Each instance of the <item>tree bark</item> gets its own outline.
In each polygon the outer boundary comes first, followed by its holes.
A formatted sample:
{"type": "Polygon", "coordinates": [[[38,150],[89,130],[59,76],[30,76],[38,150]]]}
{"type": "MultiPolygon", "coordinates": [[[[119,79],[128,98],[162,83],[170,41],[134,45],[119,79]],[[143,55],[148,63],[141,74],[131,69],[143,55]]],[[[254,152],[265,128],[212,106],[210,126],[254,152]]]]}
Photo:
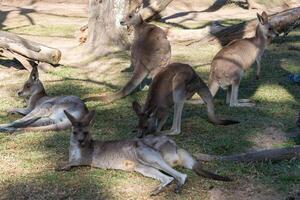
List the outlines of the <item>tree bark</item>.
{"type": "MultiPolygon", "coordinates": [[[[130,45],[128,29],[120,24],[121,19],[130,11],[140,6],[143,0],[89,0],[89,12],[88,29],[87,42],[86,40],[87,52],[88,54],[92,53],[96,56],[105,53],[108,47],[129,48],[130,45]]],[[[158,13],[164,9],[172,0],[154,0],[156,1],[151,1],[150,5],[144,8],[140,11],[142,17],[145,20],[158,13]]]]}
{"type": "Polygon", "coordinates": [[[128,46],[128,39],[126,35],[126,27],[120,26],[120,21],[125,13],[126,7],[129,1],[123,0],[89,0],[89,11],[88,30],[87,45],[88,49],[88,53],[97,52],[101,51],[109,46],[115,46],[124,47],[128,46]]]}
{"type": "MultiPolygon", "coordinates": [[[[2,49],[1,53],[6,55],[11,56],[15,55],[16,59],[20,60],[23,56],[25,60],[27,58],[28,58],[32,60],[50,63],[51,64],[56,64],[60,61],[61,55],[61,54],[60,50],[54,48],[48,47],[42,44],[28,40],[25,39],[17,35],[10,33],[2,31],[0,31],[0,48],[2,49]]],[[[21,60],[20,62],[23,64],[21,60]]]]}
{"type": "Polygon", "coordinates": [[[215,160],[224,161],[245,162],[249,162],[266,161],[266,160],[273,161],[278,161],[286,159],[294,159],[292,158],[299,159],[300,157],[300,145],[295,145],[297,146],[284,148],[271,149],[263,150],[252,152],[228,156],[219,156],[204,154],[197,154],[196,157],[198,160],[205,161],[211,161],[215,160]]]}

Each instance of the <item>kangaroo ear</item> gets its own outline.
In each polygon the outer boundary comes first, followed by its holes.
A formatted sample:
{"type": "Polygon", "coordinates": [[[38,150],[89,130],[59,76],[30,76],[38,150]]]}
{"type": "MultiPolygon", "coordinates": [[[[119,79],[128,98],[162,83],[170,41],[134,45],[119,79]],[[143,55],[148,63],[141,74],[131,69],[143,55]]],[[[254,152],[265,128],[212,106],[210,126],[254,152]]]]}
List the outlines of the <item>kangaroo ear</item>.
{"type": "Polygon", "coordinates": [[[136,114],[138,115],[142,113],[142,109],[140,105],[137,101],[135,101],[132,103],[132,107],[136,114]]]}
{"type": "Polygon", "coordinates": [[[258,13],[257,14],[257,18],[260,23],[263,24],[263,20],[261,15],[258,13]]]}
{"type": "Polygon", "coordinates": [[[34,81],[38,80],[39,79],[39,75],[37,66],[33,66],[32,69],[31,74],[30,72],[30,77],[28,77],[34,81]]]}
{"type": "Polygon", "coordinates": [[[91,111],[86,115],[85,116],[81,122],[86,126],[90,124],[91,124],[91,123],[93,120],[95,116],[96,112],[97,111],[93,110],[91,111]]]}
{"type": "Polygon", "coordinates": [[[268,23],[268,16],[266,12],[264,10],[261,15],[261,16],[263,20],[263,22],[264,24],[268,23]]]}
{"type": "Polygon", "coordinates": [[[257,17],[260,23],[263,25],[267,23],[268,23],[268,16],[266,12],[264,10],[260,16],[257,12],[257,17]]]}
{"type": "Polygon", "coordinates": [[[72,125],[74,125],[78,123],[77,121],[68,111],[64,110],[64,112],[67,117],[70,121],[72,125]]]}

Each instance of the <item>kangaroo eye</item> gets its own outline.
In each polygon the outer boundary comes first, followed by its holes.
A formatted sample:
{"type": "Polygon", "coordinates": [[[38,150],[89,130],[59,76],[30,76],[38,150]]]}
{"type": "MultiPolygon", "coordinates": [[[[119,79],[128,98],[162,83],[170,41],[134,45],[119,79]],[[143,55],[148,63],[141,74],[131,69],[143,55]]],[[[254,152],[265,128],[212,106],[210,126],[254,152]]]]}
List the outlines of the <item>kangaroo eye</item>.
{"type": "Polygon", "coordinates": [[[271,31],[272,29],[270,26],[269,30],[271,31]]]}
{"type": "Polygon", "coordinates": [[[30,88],[30,85],[26,85],[26,88],[30,88]]]}
{"type": "Polygon", "coordinates": [[[132,15],[127,16],[130,18],[132,18],[132,15]]]}
{"type": "Polygon", "coordinates": [[[76,135],[78,133],[74,131],[73,134],[76,135]]]}

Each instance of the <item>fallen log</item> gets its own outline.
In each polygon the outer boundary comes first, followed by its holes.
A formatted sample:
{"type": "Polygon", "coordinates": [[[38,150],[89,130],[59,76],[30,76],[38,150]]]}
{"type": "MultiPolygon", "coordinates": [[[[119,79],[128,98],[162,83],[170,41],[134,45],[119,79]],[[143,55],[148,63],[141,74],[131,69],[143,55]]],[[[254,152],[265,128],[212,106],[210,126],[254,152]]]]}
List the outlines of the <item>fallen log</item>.
{"type": "MultiPolygon", "coordinates": [[[[61,57],[61,53],[60,50],[50,47],[46,46],[42,44],[25,39],[15,34],[2,31],[0,31],[0,49],[2,49],[0,52],[2,56],[7,56],[16,58],[18,60],[24,65],[26,59],[43,62],[49,63],[55,65],[59,63],[61,57]]],[[[29,66],[23,66],[26,68],[29,66]]]]}
{"type": "Polygon", "coordinates": [[[196,158],[201,161],[212,161],[216,160],[221,161],[245,162],[250,162],[267,161],[278,161],[288,159],[294,159],[292,158],[299,159],[300,157],[300,145],[297,145],[293,147],[280,148],[261,150],[253,152],[243,153],[235,155],[225,156],[218,156],[214,155],[202,154],[200,153],[196,155],[196,158]]]}
{"type": "MultiPolygon", "coordinates": [[[[223,46],[234,40],[243,38],[252,37],[255,33],[256,28],[257,24],[257,18],[252,20],[228,27],[224,27],[220,26],[218,30],[214,29],[206,28],[206,33],[205,31],[199,32],[203,34],[196,36],[199,37],[195,39],[191,38],[192,42],[190,42],[186,45],[188,46],[195,43],[221,43],[223,46]]],[[[270,21],[271,25],[275,28],[278,33],[283,33],[286,35],[295,28],[300,25],[300,7],[294,8],[277,13],[270,16],[270,21]]],[[[181,38],[171,34],[171,30],[170,33],[174,39],[181,38]]],[[[188,35],[188,30],[183,30],[183,32],[188,35]]],[[[183,39],[188,40],[186,37],[183,39]]]]}

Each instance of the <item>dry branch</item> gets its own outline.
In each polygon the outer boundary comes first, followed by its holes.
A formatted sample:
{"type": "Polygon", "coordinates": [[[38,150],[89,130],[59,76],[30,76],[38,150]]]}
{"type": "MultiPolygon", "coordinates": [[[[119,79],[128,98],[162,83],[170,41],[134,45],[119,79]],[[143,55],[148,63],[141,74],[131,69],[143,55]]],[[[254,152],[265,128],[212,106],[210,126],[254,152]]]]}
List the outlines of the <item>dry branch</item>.
{"type": "MultiPolygon", "coordinates": [[[[187,44],[200,43],[215,43],[220,42],[223,46],[234,40],[248,37],[252,37],[255,33],[256,28],[257,24],[257,20],[253,18],[253,20],[228,27],[218,26],[217,27],[213,26],[208,26],[204,29],[175,31],[170,30],[168,34],[169,40],[184,41],[193,41],[187,44]]],[[[300,7],[296,7],[291,9],[280,12],[270,16],[270,22],[275,28],[279,33],[283,33],[286,35],[294,28],[300,24],[300,7]]]]}
{"type": "MultiPolygon", "coordinates": [[[[61,55],[61,54],[60,50],[54,48],[48,47],[42,44],[35,42],[27,40],[15,34],[10,33],[2,31],[0,31],[0,48],[2,48],[2,54],[4,51],[9,51],[11,54],[11,56],[16,55],[20,57],[21,56],[25,57],[32,60],[50,63],[51,64],[56,64],[60,61],[61,55]]],[[[20,62],[23,64],[21,61],[20,62]]]]}
{"type": "Polygon", "coordinates": [[[253,152],[237,154],[238,155],[224,156],[219,156],[204,154],[197,154],[196,157],[198,160],[205,161],[211,161],[215,160],[224,161],[245,162],[249,162],[266,161],[266,160],[273,161],[277,161],[286,159],[290,159],[294,158],[299,159],[300,157],[300,145],[297,145],[293,147],[281,148],[271,149],[261,150],[253,152]]]}

